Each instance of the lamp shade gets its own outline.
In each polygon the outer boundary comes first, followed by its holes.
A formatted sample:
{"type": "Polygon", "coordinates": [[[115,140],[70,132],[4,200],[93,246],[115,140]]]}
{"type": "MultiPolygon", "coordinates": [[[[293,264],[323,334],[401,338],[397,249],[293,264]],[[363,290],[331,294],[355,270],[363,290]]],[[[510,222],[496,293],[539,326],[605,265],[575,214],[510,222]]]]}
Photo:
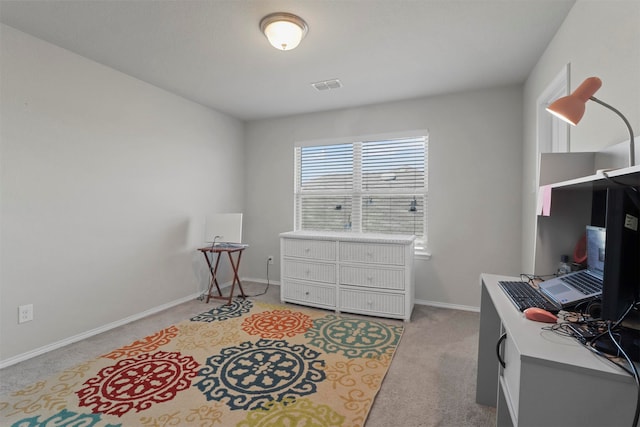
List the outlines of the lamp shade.
{"type": "Polygon", "coordinates": [[[280,50],[291,50],[297,47],[308,31],[308,27],[305,21],[293,14],[279,12],[265,16],[260,23],[261,30],[267,38],[272,46],[280,50]]]}
{"type": "Polygon", "coordinates": [[[602,85],[601,80],[597,77],[590,77],[585,80],[572,94],[558,99],[548,106],[546,110],[557,117],[575,126],[580,121],[584,114],[585,110],[585,105],[602,85]]]}
{"type": "Polygon", "coordinates": [[[622,119],[628,129],[629,135],[629,167],[635,166],[635,139],[633,130],[627,118],[617,109],[592,95],[601,87],[602,83],[600,79],[596,77],[590,77],[585,80],[571,95],[558,99],[546,108],[547,111],[565,121],[575,126],[581,119],[584,114],[586,102],[590,100],[595,102],[612,111],[622,119]]]}

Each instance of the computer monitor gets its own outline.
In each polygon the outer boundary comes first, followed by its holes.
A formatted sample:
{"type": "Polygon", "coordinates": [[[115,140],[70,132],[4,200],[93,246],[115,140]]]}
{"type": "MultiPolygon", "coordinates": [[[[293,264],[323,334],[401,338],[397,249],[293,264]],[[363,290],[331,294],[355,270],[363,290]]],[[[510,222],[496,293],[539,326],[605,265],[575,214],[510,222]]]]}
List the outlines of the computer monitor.
{"type": "Polygon", "coordinates": [[[625,187],[611,188],[607,189],[605,219],[606,235],[604,275],[601,311],[602,320],[618,321],[633,302],[640,302],[640,230],[639,226],[640,212],[640,189],[635,190],[625,187]]]}

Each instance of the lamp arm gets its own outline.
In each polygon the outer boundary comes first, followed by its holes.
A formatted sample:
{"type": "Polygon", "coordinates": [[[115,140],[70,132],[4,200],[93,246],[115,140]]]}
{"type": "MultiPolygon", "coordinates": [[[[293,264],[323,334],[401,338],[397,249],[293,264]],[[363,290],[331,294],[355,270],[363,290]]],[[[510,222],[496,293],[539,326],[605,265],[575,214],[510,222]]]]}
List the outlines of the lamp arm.
{"type": "Polygon", "coordinates": [[[620,111],[608,104],[593,96],[592,95],[589,99],[613,111],[623,120],[627,127],[630,135],[629,158],[629,165],[630,167],[635,165],[635,152],[634,147],[635,143],[634,138],[634,134],[631,126],[629,122],[626,118],[620,111]]]}

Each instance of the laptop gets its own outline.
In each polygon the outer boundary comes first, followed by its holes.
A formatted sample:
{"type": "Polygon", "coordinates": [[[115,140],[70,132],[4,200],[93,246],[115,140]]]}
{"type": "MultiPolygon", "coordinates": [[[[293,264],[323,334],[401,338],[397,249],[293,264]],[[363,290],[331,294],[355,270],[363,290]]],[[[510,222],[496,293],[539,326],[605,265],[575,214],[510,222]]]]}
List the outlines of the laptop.
{"type": "Polygon", "coordinates": [[[592,226],[586,226],[587,254],[587,269],[570,273],[547,280],[539,283],[539,290],[562,308],[575,305],[580,302],[601,296],[603,285],[606,235],[605,228],[592,226]]]}

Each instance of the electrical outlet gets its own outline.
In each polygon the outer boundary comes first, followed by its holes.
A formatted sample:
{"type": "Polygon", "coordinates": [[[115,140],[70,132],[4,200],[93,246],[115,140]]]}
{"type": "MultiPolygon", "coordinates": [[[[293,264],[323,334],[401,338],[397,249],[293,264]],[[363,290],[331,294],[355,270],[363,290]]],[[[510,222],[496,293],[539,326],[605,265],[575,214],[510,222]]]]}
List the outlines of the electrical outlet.
{"type": "Polygon", "coordinates": [[[29,304],[25,305],[22,305],[18,307],[18,323],[23,323],[27,322],[32,321],[34,317],[33,310],[33,304],[29,304]]]}
{"type": "Polygon", "coordinates": [[[272,265],[274,263],[273,256],[268,256],[267,260],[268,264],[272,265]]]}

